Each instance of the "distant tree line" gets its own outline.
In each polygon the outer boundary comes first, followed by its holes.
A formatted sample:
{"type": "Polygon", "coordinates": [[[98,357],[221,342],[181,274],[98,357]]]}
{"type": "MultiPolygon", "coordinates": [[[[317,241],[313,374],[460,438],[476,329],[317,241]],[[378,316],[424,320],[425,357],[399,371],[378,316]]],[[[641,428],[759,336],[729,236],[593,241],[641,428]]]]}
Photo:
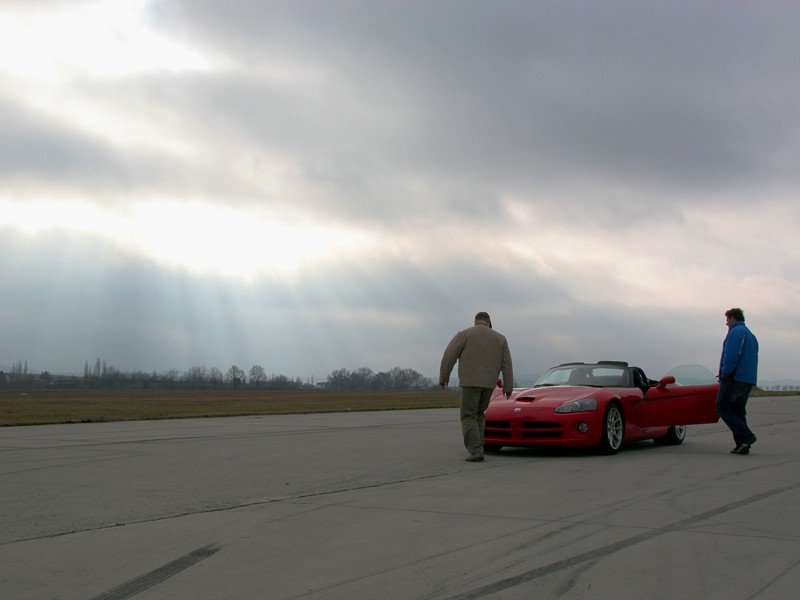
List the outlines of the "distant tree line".
{"type": "MultiPolygon", "coordinates": [[[[0,370],[0,385],[14,385],[18,386],[23,385],[29,385],[37,378],[28,372],[28,365],[27,361],[16,361],[12,366],[8,373],[6,373],[0,370]]],[[[46,372],[41,375],[46,375],[46,372]]]]}
{"type": "Polygon", "coordinates": [[[784,385],[773,385],[759,386],[761,390],[768,391],[800,391],[800,386],[798,385],[782,384],[784,385]]]}
{"type": "Polygon", "coordinates": [[[328,389],[343,390],[418,390],[433,387],[433,382],[413,369],[396,367],[388,371],[375,373],[369,367],[362,367],[355,370],[341,369],[335,370],[328,375],[327,384],[328,389]]]}
{"type": "MultiPolygon", "coordinates": [[[[251,366],[247,372],[235,364],[223,372],[219,367],[194,366],[183,372],[173,368],[162,372],[122,371],[100,358],[90,362],[85,360],[83,376],[54,374],[45,370],[38,374],[29,372],[28,361],[19,360],[13,363],[8,372],[0,370],[0,387],[121,387],[195,389],[315,389],[381,391],[397,391],[429,389],[436,387],[432,381],[413,369],[396,367],[384,372],[375,372],[367,366],[352,370],[343,368],[332,371],[325,381],[315,382],[313,378],[304,381],[300,378],[291,378],[282,374],[268,374],[264,367],[258,364],[251,366]]],[[[765,391],[800,392],[800,385],[783,384],[758,386],[765,391]]]]}
{"type": "Polygon", "coordinates": [[[205,389],[240,388],[255,389],[293,389],[313,386],[313,381],[305,382],[299,378],[293,379],[281,374],[268,374],[262,365],[253,365],[247,373],[237,365],[231,365],[224,373],[219,367],[194,366],[183,372],[171,368],[161,373],[155,372],[149,373],[141,371],[123,372],[108,364],[104,360],[98,359],[93,363],[85,362],[83,381],[87,386],[131,386],[145,387],[154,386],[172,388],[205,389]]]}
{"type": "Polygon", "coordinates": [[[223,372],[219,367],[194,366],[183,372],[173,368],[162,372],[122,371],[100,358],[93,361],[85,361],[82,377],[78,375],[57,375],[44,371],[38,375],[29,373],[27,361],[15,362],[8,374],[0,370],[0,386],[23,387],[109,387],[146,388],[151,387],[183,389],[295,389],[322,388],[336,390],[419,390],[433,387],[433,382],[413,369],[396,367],[388,371],[376,373],[366,366],[355,370],[339,369],[330,373],[326,381],[314,383],[313,378],[305,381],[280,374],[268,374],[264,367],[258,364],[251,366],[247,372],[235,364],[223,372]]]}

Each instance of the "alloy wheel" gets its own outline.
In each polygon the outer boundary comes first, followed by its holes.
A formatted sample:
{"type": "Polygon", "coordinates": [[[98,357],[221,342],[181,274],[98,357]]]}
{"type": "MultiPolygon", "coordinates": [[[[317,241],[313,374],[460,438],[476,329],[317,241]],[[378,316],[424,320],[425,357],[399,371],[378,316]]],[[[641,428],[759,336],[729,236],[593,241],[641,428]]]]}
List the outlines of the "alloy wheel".
{"type": "Polygon", "coordinates": [[[608,410],[606,417],[606,430],[607,442],[609,449],[615,451],[619,449],[622,443],[624,427],[622,415],[617,406],[612,405],[608,410]]]}

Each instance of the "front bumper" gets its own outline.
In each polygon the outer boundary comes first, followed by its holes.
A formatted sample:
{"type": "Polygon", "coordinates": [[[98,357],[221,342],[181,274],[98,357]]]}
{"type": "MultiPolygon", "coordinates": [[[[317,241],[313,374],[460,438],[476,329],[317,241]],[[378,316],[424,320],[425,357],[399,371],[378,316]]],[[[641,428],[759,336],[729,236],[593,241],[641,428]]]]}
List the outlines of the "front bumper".
{"type": "Polygon", "coordinates": [[[602,420],[600,411],[594,411],[559,415],[549,410],[547,414],[537,415],[520,413],[502,414],[487,414],[485,426],[484,441],[485,445],[502,446],[519,446],[523,447],[544,446],[589,447],[597,445],[600,441],[602,430],[602,420]]]}

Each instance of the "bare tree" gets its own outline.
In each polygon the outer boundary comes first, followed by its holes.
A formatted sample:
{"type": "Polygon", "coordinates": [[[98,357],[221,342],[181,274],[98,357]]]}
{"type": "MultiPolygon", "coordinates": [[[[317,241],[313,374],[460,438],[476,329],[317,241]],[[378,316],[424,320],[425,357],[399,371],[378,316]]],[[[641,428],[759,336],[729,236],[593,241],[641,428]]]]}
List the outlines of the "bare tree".
{"type": "Polygon", "coordinates": [[[350,386],[350,379],[351,375],[349,370],[345,368],[341,368],[333,371],[328,375],[327,379],[328,387],[335,390],[348,389],[350,386]]]}
{"type": "Polygon", "coordinates": [[[26,377],[28,371],[27,360],[23,363],[22,359],[14,363],[13,363],[9,378],[11,382],[21,382],[25,381],[26,377]]]}
{"type": "Polygon", "coordinates": [[[185,375],[185,378],[190,384],[191,389],[193,389],[197,386],[202,386],[205,382],[207,377],[206,372],[205,366],[196,366],[190,368],[185,375]]]}
{"type": "Polygon", "coordinates": [[[369,389],[370,385],[375,374],[373,370],[368,367],[362,367],[352,372],[351,379],[352,389],[364,390],[369,389]]]}
{"type": "Polygon", "coordinates": [[[208,376],[208,380],[212,387],[216,388],[223,380],[223,375],[220,369],[214,366],[209,369],[208,376]]]}
{"type": "Polygon", "coordinates": [[[271,374],[268,380],[268,386],[273,389],[286,389],[291,387],[291,383],[290,379],[286,376],[281,374],[271,374]]]}
{"type": "Polygon", "coordinates": [[[173,388],[175,383],[178,378],[178,371],[174,368],[169,368],[165,373],[165,378],[168,383],[169,388],[173,388]]]}
{"type": "Polygon", "coordinates": [[[234,390],[238,389],[239,386],[246,383],[246,376],[243,370],[236,365],[232,365],[226,373],[225,376],[225,382],[233,385],[234,390]]]}
{"type": "Polygon", "coordinates": [[[363,367],[351,372],[346,369],[335,370],[328,377],[328,388],[333,389],[346,389],[361,390],[365,389],[384,390],[410,390],[423,389],[433,386],[431,380],[414,370],[409,368],[395,367],[386,372],[373,373],[371,369],[363,367]]]}
{"type": "Polygon", "coordinates": [[[108,386],[113,388],[115,384],[120,380],[121,376],[120,370],[115,367],[111,365],[107,365],[105,361],[103,363],[103,383],[108,386]]]}
{"type": "Polygon", "coordinates": [[[251,383],[255,385],[256,389],[259,389],[260,385],[265,382],[267,377],[264,368],[260,365],[253,365],[249,371],[249,379],[251,383]]]}

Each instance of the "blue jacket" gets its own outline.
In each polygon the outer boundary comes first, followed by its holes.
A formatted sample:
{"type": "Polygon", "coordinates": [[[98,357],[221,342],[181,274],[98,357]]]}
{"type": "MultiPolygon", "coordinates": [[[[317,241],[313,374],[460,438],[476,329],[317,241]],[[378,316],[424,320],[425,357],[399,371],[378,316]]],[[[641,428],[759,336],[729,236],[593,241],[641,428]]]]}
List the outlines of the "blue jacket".
{"type": "Polygon", "coordinates": [[[744,322],[736,322],[730,327],[723,344],[723,348],[720,363],[719,376],[720,380],[729,379],[755,385],[757,381],[758,355],[759,346],[756,337],[746,326],[744,322]]]}

